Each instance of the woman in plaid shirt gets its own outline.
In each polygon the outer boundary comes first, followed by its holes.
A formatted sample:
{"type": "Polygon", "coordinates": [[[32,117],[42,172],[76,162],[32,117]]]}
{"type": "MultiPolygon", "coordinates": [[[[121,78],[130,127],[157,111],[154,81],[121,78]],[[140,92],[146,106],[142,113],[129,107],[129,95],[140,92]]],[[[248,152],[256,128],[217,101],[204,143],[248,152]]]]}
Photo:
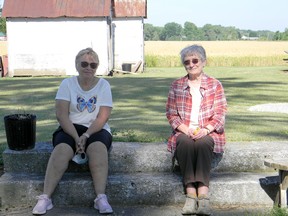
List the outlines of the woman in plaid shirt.
{"type": "Polygon", "coordinates": [[[204,47],[197,45],[192,45],[181,50],[181,60],[188,74],[174,81],[171,85],[166,106],[166,116],[173,130],[168,142],[168,150],[172,152],[179,164],[183,178],[183,183],[186,190],[186,201],[181,214],[197,214],[210,215],[209,196],[208,197],[211,166],[213,156],[213,152],[220,153],[224,152],[225,138],[224,127],[227,108],[227,103],[223,87],[219,80],[211,77],[204,73],[203,69],[206,64],[206,53],[204,47]]]}

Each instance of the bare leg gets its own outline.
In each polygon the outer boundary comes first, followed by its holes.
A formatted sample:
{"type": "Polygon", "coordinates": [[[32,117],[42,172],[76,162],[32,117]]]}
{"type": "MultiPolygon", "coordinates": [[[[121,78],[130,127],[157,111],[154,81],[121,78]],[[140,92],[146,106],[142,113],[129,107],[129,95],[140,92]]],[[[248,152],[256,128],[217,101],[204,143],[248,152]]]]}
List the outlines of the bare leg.
{"type": "Polygon", "coordinates": [[[49,159],[49,161],[47,166],[44,184],[44,194],[47,194],[50,198],[58,183],[67,169],[69,164],[69,162],[72,158],[74,154],[72,149],[69,145],[62,143],[64,144],[58,144],[54,149],[49,159]]]}
{"type": "Polygon", "coordinates": [[[189,194],[193,194],[197,196],[197,192],[196,189],[193,184],[188,184],[186,188],[186,193],[189,194]]]}
{"type": "Polygon", "coordinates": [[[199,183],[198,190],[198,195],[207,195],[208,196],[209,189],[210,188],[201,183],[199,183]]]}
{"type": "Polygon", "coordinates": [[[87,151],[86,150],[89,160],[89,166],[93,181],[94,188],[96,195],[101,194],[105,194],[106,185],[107,181],[108,173],[108,154],[106,146],[102,143],[98,141],[93,143],[92,143],[88,146],[87,151]]]}

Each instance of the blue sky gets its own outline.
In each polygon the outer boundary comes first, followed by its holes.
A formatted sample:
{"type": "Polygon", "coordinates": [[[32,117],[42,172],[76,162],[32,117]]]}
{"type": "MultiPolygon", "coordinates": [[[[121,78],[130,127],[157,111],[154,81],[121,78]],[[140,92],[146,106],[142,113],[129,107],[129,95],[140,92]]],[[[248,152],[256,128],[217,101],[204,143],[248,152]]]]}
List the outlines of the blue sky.
{"type": "Polygon", "coordinates": [[[187,21],[194,23],[198,27],[202,27],[206,24],[221,25],[226,27],[231,26],[244,30],[267,30],[284,32],[286,27],[288,29],[288,0],[209,0],[147,0],[147,19],[145,19],[145,23],[149,23],[155,26],[163,26],[169,22],[175,22],[182,25],[187,21]]]}
{"type": "MultiPolygon", "coordinates": [[[[145,19],[145,23],[149,23],[155,26],[163,26],[169,22],[175,22],[182,25],[187,21],[194,23],[198,27],[202,27],[206,24],[221,25],[226,27],[233,26],[239,29],[248,30],[267,30],[284,32],[286,27],[288,29],[288,0],[212,0],[147,0],[147,8],[148,18],[145,19]]],[[[0,0],[0,5],[3,5],[3,0],[0,0]]]]}

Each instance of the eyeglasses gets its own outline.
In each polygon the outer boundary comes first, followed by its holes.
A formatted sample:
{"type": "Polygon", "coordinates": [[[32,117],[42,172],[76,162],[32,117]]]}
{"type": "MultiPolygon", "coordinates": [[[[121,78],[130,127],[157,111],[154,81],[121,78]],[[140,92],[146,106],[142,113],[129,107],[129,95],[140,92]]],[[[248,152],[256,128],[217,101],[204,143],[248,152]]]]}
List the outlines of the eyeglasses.
{"type": "Polygon", "coordinates": [[[98,64],[96,63],[90,63],[90,65],[88,62],[84,61],[82,62],[81,63],[81,67],[84,68],[88,67],[89,64],[90,66],[91,69],[96,69],[96,68],[98,64]]]}
{"type": "MultiPolygon", "coordinates": [[[[190,62],[190,60],[186,60],[185,62],[184,60],[184,65],[186,66],[190,65],[191,60],[190,62]]],[[[195,64],[197,64],[199,61],[199,59],[192,59],[192,63],[195,64]]]]}

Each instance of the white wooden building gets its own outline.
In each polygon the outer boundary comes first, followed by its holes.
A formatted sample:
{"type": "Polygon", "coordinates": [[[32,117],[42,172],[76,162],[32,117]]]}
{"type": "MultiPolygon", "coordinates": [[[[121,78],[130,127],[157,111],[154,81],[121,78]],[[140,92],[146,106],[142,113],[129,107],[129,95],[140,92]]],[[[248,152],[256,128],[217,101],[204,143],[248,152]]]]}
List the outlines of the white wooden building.
{"type": "Polygon", "coordinates": [[[98,53],[100,61],[99,67],[97,71],[97,75],[106,75],[115,69],[122,70],[122,64],[131,64],[132,67],[139,66],[138,72],[143,71],[144,59],[144,36],[143,32],[144,24],[144,20],[147,16],[147,0],[80,0],[82,1],[68,0],[5,0],[3,7],[3,11],[2,16],[6,18],[8,50],[8,76],[15,76],[65,75],[76,75],[75,63],[75,57],[79,50],[84,48],[91,47],[98,53]]]}

